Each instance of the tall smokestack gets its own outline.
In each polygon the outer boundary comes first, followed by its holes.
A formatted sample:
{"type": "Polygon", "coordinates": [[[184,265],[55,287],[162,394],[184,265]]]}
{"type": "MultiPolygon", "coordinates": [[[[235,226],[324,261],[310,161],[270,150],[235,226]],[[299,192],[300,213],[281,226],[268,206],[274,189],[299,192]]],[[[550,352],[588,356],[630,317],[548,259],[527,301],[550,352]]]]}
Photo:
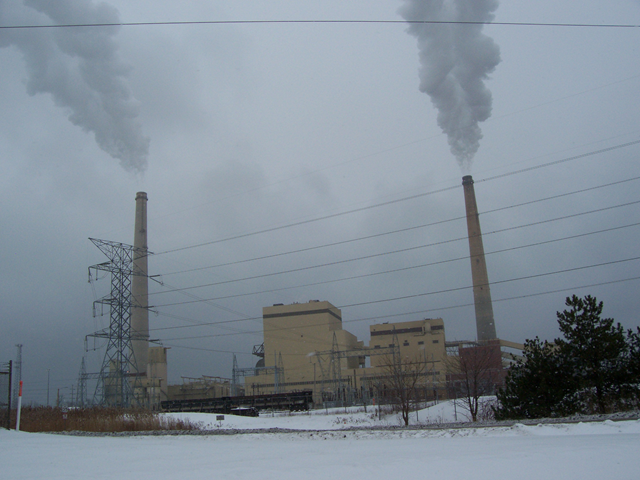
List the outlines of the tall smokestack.
{"type": "Polygon", "coordinates": [[[148,269],[147,222],[147,192],[138,192],[136,196],[135,227],[134,238],[133,271],[131,290],[132,298],[131,321],[131,329],[132,347],[137,368],[136,375],[146,375],[148,360],[149,321],[148,312],[148,279],[147,275],[148,269]]]}
{"type": "Polygon", "coordinates": [[[463,177],[462,182],[464,191],[469,243],[475,309],[478,341],[485,341],[497,338],[496,333],[488,276],[483,245],[473,179],[468,175],[463,177]]]}

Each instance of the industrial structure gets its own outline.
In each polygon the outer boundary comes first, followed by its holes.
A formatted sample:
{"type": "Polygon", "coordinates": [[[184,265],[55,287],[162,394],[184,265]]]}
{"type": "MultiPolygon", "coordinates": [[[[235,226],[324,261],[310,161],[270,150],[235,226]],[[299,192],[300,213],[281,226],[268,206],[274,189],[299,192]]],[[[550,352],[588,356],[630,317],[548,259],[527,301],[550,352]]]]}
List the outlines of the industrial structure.
{"type": "Polygon", "coordinates": [[[468,232],[473,290],[477,332],[477,341],[483,342],[497,338],[486,263],[475,194],[474,183],[471,175],[463,176],[463,183],[468,232]]]}
{"type": "Polygon", "coordinates": [[[429,384],[429,392],[443,388],[445,371],[444,367],[445,347],[444,324],[443,319],[430,319],[392,324],[370,325],[371,345],[367,346],[354,335],[342,328],[342,311],[327,301],[312,300],[308,302],[288,305],[279,304],[263,308],[263,320],[264,340],[263,348],[254,349],[254,353],[261,358],[254,368],[243,368],[244,388],[247,395],[290,392],[311,389],[316,404],[365,402],[376,396],[376,388],[385,376],[389,363],[403,359],[410,359],[423,364],[424,380],[420,382],[423,387],[429,384]],[[277,367],[281,361],[280,382],[274,381],[275,375],[262,373],[264,369],[277,367]]]}
{"type": "Polygon", "coordinates": [[[468,233],[477,335],[477,340],[446,342],[444,322],[441,318],[395,323],[385,323],[370,326],[371,345],[366,346],[353,335],[342,328],[342,315],[340,310],[328,302],[314,300],[301,304],[285,305],[279,304],[263,308],[264,344],[253,349],[261,359],[254,368],[238,369],[234,361],[233,383],[243,376],[246,395],[288,392],[311,388],[315,404],[365,402],[374,396],[380,396],[380,387],[385,388],[393,369],[389,367],[407,361],[412,363],[423,373],[417,382],[417,389],[426,398],[436,399],[457,394],[456,389],[468,373],[462,371],[470,368],[483,369],[486,390],[495,389],[504,379],[504,368],[514,356],[503,348],[521,350],[523,345],[498,339],[496,330],[473,178],[469,175],[463,177],[463,185],[468,233]]]}
{"type": "Polygon", "coordinates": [[[253,353],[258,359],[254,366],[239,366],[234,355],[231,379],[217,377],[183,378],[180,385],[167,385],[167,347],[149,347],[147,196],[145,192],[137,192],[133,246],[91,239],[110,260],[89,269],[111,273],[111,293],[93,304],[110,307],[111,327],[91,336],[109,340],[100,374],[87,374],[83,360],[78,387],[80,399],[86,395],[86,380],[93,377],[98,380],[93,403],[124,406],[137,405],[156,408],[160,405],[188,405],[192,408],[230,408],[245,403],[233,400],[244,396],[263,406],[297,392],[309,392],[308,402],[323,406],[367,403],[384,396],[396,366],[406,364],[420,372],[414,387],[418,399],[435,400],[456,394],[451,388],[462,380],[460,366],[480,356],[488,360],[492,372],[488,379],[493,389],[503,379],[505,358],[503,347],[521,349],[522,345],[504,341],[497,338],[478,212],[472,176],[464,176],[463,181],[477,332],[476,341],[446,342],[443,318],[432,318],[403,322],[370,325],[370,342],[369,346],[343,328],[342,311],[327,301],[311,300],[307,303],[277,304],[263,308],[263,343],[253,347],[253,353]],[[207,400],[229,398],[222,403],[207,400]]]}
{"type": "Polygon", "coordinates": [[[168,385],[167,399],[172,401],[191,400],[228,397],[232,395],[231,388],[231,381],[225,378],[208,376],[204,376],[200,378],[182,377],[182,384],[168,385]]]}
{"type": "Polygon", "coordinates": [[[139,191],[136,195],[135,223],[132,266],[131,289],[131,341],[132,355],[135,359],[132,374],[142,377],[147,376],[146,367],[148,363],[149,333],[148,286],[148,255],[147,232],[147,194],[139,191]]]}
{"type": "MultiPolygon", "coordinates": [[[[263,308],[264,349],[258,351],[257,356],[261,356],[253,376],[245,375],[244,384],[246,393],[250,395],[307,389],[311,386],[321,384],[330,380],[329,366],[325,369],[315,356],[316,352],[335,350],[352,350],[362,348],[364,344],[358,341],[356,337],[342,328],[342,320],[341,311],[328,302],[313,300],[308,303],[287,305],[279,304],[263,308]],[[262,374],[261,368],[281,367],[279,383],[274,382],[274,376],[262,374]]],[[[357,357],[339,359],[339,370],[357,368],[361,365],[361,359],[357,357]]],[[[319,391],[314,388],[314,395],[319,391]]]]}
{"type": "Polygon", "coordinates": [[[504,367],[514,357],[504,348],[522,350],[522,345],[498,339],[486,341],[446,341],[443,318],[430,318],[413,321],[370,325],[370,346],[342,328],[342,312],[328,301],[312,300],[306,303],[280,304],[263,308],[264,344],[254,348],[254,354],[260,358],[254,367],[238,368],[234,357],[232,395],[252,396],[289,393],[311,390],[314,405],[335,406],[372,403],[376,398],[384,401],[398,366],[407,365],[419,374],[414,386],[416,400],[436,400],[454,396],[468,373],[460,370],[480,368],[484,389],[492,393],[504,378],[504,367]]]}
{"type": "Polygon", "coordinates": [[[109,273],[111,280],[111,287],[108,294],[94,302],[94,315],[102,315],[108,308],[110,319],[109,327],[87,336],[106,340],[107,344],[104,358],[99,373],[87,373],[83,359],[78,383],[79,403],[89,403],[85,397],[87,379],[97,380],[92,404],[127,407],[134,406],[156,407],[167,396],[167,372],[166,347],[149,347],[148,306],[148,292],[147,201],[146,192],[137,192],[136,199],[134,245],[95,239],[90,239],[105,255],[109,261],[89,267],[89,280],[93,281],[92,270],[97,280],[99,272],[109,273]]]}

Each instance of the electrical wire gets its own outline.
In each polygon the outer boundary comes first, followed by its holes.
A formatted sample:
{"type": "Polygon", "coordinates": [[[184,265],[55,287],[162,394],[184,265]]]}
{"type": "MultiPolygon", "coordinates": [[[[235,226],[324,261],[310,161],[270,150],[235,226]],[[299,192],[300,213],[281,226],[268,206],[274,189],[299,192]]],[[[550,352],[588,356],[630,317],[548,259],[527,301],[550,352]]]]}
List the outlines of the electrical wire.
{"type": "MultiPolygon", "coordinates": [[[[220,243],[277,231],[298,226],[305,225],[351,214],[391,205],[448,191],[460,188],[460,185],[456,185],[426,192],[367,206],[301,221],[268,228],[256,231],[201,243],[167,250],[156,253],[155,256],[159,256],[186,250],[220,243]]],[[[628,147],[633,145],[640,144],[640,140],[636,140],[605,148],[588,152],[558,160],[497,175],[478,180],[474,180],[475,183],[486,182],[519,174],[580,159],[628,147]]]]}
{"type": "MultiPolygon", "coordinates": [[[[343,281],[347,281],[411,270],[460,261],[468,260],[468,256],[460,257],[423,264],[416,265],[378,272],[364,274],[306,284],[300,284],[267,290],[216,297],[209,300],[217,300],[242,297],[275,292],[321,285],[343,281]]],[[[640,222],[629,224],[576,235],[519,246],[506,248],[490,252],[486,252],[484,256],[488,256],[531,247],[545,245],[562,241],[571,240],[597,234],[609,232],[631,227],[640,226],[640,222]]],[[[488,235],[506,230],[510,230],[533,225],[532,224],[486,233],[488,235]]],[[[450,241],[463,240],[467,240],[467,237],[461,237],[450,241]]],[[[171,306],[176,304],[165,304],[157,307],[171,306]]],[[[184,327],[168,327],[164,329],[183,328],[184,327]]],[[[207,324],[199,324],[193,326],[205,325],[207,324]]],[[[250,319],[257,319],[255,317],[250,319]]]]}
{"type": "MultiPolygon", "coordinates": [[[[182,270],[174,272],[165,273],[161,275],[162,277],[216,268],[225,266],[229,266],[261,260],[268,259],[325,248],[371,239],[394,234],[401,233],[465,219],[466,215],[454,218],[395,230],[336,242],[309,247],[273,254],[241,260],[208,266],[182,270]]],[[[631,178],[565,193],[547,197],[535,200],[507,206],[485,211],[479,214],[483,216],[492,213],[560,198],[586,192],[639,180],[640,176],[636,176],[631,178]]]]}
{"type": "MultiPolygon", "coordinates": [[[[640,256],[587,265],[557,270],[551,272],[547,272],[491,282],[490,285],[497,285],[512,282],[532,279],[595,268],[640,260],[640,256]]],[[[369,305],[373,305],[409,299],[455,292],[466,290],[473,289],[473,284],[461,287],[454,287],[436,291],[424,292],[415,294],[370,301],[348,304],[337,306],[340,309],[344,309],[369,305]]],[[[170,338],[166,340],[187,340],[205,338],[212,336],[220,336],[213,333],[213,335],[202,335],[190,337],[170,338]]],[[[248,319],[234,319],[215,323],[240,323],[248,319]]]]}
{"type": "Polygon", "coordinates": [[[308,20],[293,19],[291,20],[215,20],[136,22],[96,23],[45,24],[41,25],[8,25],[0,26],[0,29],[34,29],[95,27],[129,27],[152,26],[183,26],[206,25],[247,25],[270,24],[376,24],[450,25],[489,26],[544,27],[569,28],[602,28],[629,29],[640,28],[640,24],[608,24],[586,23],[556,23],[534,22],[497,22],[442,20],[390,20],[326,19],[308,20]]]}
{"type": "MultiPolygon", "coordinates": [[[[527,298],[578,290],[579,289],[590,288],[621,283],[640,280],[640,276],[633,277],[589,284],[577,285],[552,290],[497,299],[492,299],[492,302],[499,303],[527,298]]],[[[393,318],[404,316],[424,315],[426,313],[438,312],[448,310],[473,307],[474,303],[466,303],[434,308],[418,311],[395,314],[373,317],[366,317],[342,321],[343,324],[393,318]]],[[[223,337],[237,335],[235,334],[226,333],[224,334],[213,334],[196,337],[189,337],[169,339],[169,341],[175,341],[187,339],[223,337]]],[[[297,327],[281,327],[273,330],[287,330],[294,329],[297,327]]],[[[256,330],[248,333],[262,334],[264,330],[256,330]]],[[[319,326],[328,325],[328,323],[318,323],[311,326],[319,326]]]]}
{"type": "MultiPolygon", "coordinates": [[[[595,283],[570,286],[552,290],[496,299],[492,299],[492,302],[499,303],[512,301],[541,296],[573,291],[580,289],[590,288],[627,282],[640,280],[640,276],[595,283]]],[[[404,316],[424,315],[425,313],[429,313],[462,308],[469,308],[475,305],[472,303],[466,303],[434,308],[418,311],[372,317],[366,317],[342,321],[343,324],[393,318],[404,316]]],[[[174,348],[182,348],[206,351],[228,353],[238,353],[238,352],[224,351],[202,348],[174,345],[165,345],[174,348]]],[[[213,334],[200,337],[189,337],[186,339],[195,338],[208,338],[229,336],[235,334],[213,334]]],[[[297,327],[282,327],[274,330],[290,330],[297,327]]],[[[328,323],[319,323],[310,325],[314,327],[328,325],[328,323]]],[[[263,330],[258,330],[250,333],[262,334],[263,330]]],[[[183,339],[177,338],[175,339],[170,339],[170,341],[177,341],[183,339]]],[[[253,355],[246,352],[239,352],[245,355],[253,355]]],[[[308,354],[300,354],[305,356],[308,354]]]]}
{"type": "MultiPolygon", "coordinates": [[[[468,237],[459,237],[457,238],[390,251],[330,262],[276,272],[273,272],[230,280],[226,280],[188,287],[184,287],[178,290],[170,290],[163,292],[158,292],[154,295],[160,294],[178,292],[199,288],[203,288],[241,282],[248,280],[252,280],[299,272],[343,264],[401,253],[432,247],[459,241],[466,240],[468,237]]],[[[536,225],[546,224],[551,222],[569,219],[594,213],[598,213],[614,209],[639,204],[640,200],[622,204],[564,216],[514,227],[509,227],[484,234],[489,235],[536,225]]],[[[197,303],[204,300],[194,300],[189,301],[155,305],[151,308],[158,308],[162,307],[197,303]]],[[[427,265],[433,265],[445,263],[469,257],[462,257],[452,260],[444,260],[427,265]]],[[[505,249],[506,252],[511,249],[505,249]]]]}

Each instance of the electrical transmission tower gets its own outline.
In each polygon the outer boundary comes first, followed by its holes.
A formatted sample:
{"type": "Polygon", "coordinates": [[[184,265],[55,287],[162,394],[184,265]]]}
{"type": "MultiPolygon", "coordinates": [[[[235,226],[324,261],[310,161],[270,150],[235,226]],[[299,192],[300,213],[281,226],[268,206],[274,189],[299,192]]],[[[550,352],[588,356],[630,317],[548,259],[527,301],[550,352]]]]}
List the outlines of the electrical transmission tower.
{"type": "Polygon", "coordinates": [[[104,329],[88,336],[107,339],[107,346],[93,400],[94,404],[125,407],[141,404],[142,381],[139,377],[135,356],[132,347],[132,340],[147,340],[137,337],[131,330],[131,287],[133,272],[133,255],[135,247],[120,243],[90,238],[91,242],[106,255],[109,261],[89,267],[89,279],[91,283],[91,270],[96,271],[96,277],[100,271],[111,273],[111,289],[109,294],[94,302],[93,309],[94,317],[98,315],[96,305],[100,305],[102,314],[105,305],[109,307],[110,315],[110,324],[108,329],[104,329]]]}

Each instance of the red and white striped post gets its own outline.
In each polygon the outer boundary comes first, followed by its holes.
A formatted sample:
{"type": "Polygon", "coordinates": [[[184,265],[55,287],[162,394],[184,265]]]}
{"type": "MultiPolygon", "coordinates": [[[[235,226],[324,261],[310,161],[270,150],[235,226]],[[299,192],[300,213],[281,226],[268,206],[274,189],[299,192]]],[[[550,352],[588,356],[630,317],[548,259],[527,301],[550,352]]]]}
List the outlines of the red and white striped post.
{"type": "Polygon", "coordinates": [[[17,410],[16,427],[16,431],[19,431],[20,423],[21,408],[22,394],[23,381],[21,380],[20,379],[19,386],[19,390],[18,401],[17,410]]]}

